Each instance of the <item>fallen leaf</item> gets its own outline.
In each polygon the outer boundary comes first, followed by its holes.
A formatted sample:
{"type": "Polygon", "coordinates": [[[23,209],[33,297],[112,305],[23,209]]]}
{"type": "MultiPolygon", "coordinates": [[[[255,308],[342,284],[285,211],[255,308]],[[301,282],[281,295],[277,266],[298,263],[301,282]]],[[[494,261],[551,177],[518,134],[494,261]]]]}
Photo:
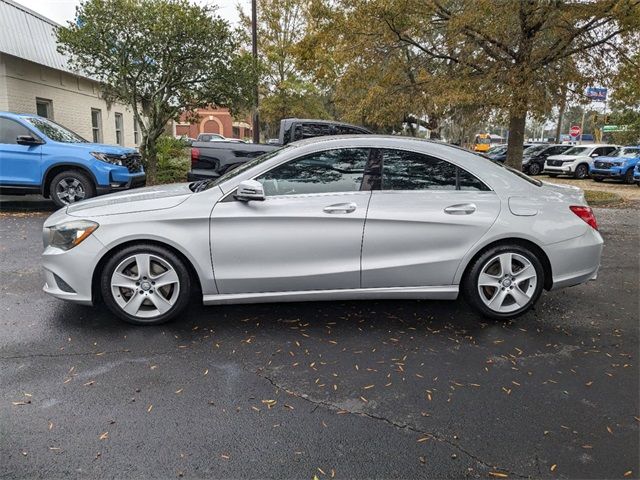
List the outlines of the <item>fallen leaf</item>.
{"type": "Polygon", "coordinates": [[[489,472],[488,472],[490,476],[501,478],[506,478],[509,476],[506,474],[501,472],[497,472],[491,471],[489,472]]]}
{"type": "Polygon", "coordinates": [[[557,466],[557,464],[553,464],[550,468],[551,473],[552,472],[556,470],[557,466]]]}
{"type": "Polygon", "coordinates": [[[99,436],[99,440],[105,440],[107,439],[109,434],[107,433],[109,432],[105,432],[103,433],[99,436]]]}
{"type": "Polygon", "coordinates": [[[149,405],[148,409],[147,410],[148,413],[150,413],[153,408],[153,405],[149,405]]]}

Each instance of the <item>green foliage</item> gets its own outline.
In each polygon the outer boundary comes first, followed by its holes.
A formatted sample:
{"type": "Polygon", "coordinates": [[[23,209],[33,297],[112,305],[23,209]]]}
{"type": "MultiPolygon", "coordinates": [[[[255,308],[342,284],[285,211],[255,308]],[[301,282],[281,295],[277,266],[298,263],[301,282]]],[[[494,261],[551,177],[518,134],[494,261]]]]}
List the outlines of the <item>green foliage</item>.
{"type": "Polygon", "coordinates": [[[148,166],[148,173],[152,180],[156,171],[156,143],[168,121],[177,118],[181,112],[211,105],[221,105],[237,111],[251,102],[254,73],[251,57],[240,49],[240,33],[232,29],[226,21],[215,15],[213,8],[195,5],[187,0],[84,0],[77,9],[76,20],[58,29],[59,50],[70,56],[72,66],[103,83],[103,94],[107,100],[115,100],[132,106],[141,129],[142,139],[141,151],[148,166]]]}
{"type": "Polygon", "coordinates": [[[158,169],[155,182],[159,184],[182,182],[187,181],[187,174],[190,169],[190,151],[188,143],[181,139],[177,139],[171,136],[163,135],[158,138],[157,145],[157,155],[158,169]]]}

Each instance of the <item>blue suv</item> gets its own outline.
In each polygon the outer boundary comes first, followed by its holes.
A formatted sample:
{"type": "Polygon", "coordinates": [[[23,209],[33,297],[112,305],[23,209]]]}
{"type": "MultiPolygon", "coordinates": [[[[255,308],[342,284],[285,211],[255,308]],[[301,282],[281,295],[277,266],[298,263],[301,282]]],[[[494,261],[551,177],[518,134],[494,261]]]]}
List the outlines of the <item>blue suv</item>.
{"type": "Polygon", "coordinates": [[[634,183],[634,169],[640,160],[640,146],[625,146],[617,149],[609,155],[596,157],[590,169],[590,177],[597,182],[601,182],[606,178],[621,180],[629,184],[634,183]]]}
{"type": "Polygon", "coordinates": [[[0,112],[0,193],[19,194],[39,193],[52,200],[59,207],[98,195],[145,185],[146,178],[139,153],[134,149],[117,146],[91,143],[73,132],[50,120],[36,115],[0,112]]]}
{"type": "Polygon", "coordinates": [[[633,176],[634,181],[639,188],[640,186],[640,163],[639,161],[636,165],[633,176]]]}

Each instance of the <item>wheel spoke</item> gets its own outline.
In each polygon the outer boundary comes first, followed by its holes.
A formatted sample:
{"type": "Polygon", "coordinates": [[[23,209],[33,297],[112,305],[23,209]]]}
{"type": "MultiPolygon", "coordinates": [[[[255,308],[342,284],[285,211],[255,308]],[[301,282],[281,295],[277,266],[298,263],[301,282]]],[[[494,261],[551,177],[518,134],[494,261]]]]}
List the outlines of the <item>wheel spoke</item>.
{"type": "Polygon", "coordinates": [[[159,288],[167,285],[176,284],[179,280],[177,273],[172,269],[166,271],[155,277],[150,277],[155,283],[155,288],[159,288]]]}
{"type": "Polygon", "coordinates": [[[479,286],[500,287],[500,278],[486,273],[481,273],[478,280],[478,284],[479,286]]]}
{"type": "Polygon", "coordinates": [[[136,254],[135,258],[138,271],[138,278],[149,277],[150,267],[150,254],[136,254]]]}
{"type": "Polygon", "coordinates": [[[114,272],[112,279],[112,287],[120,287],[129,289],[134,290],[136,289],[136,280],[133,278],[125,275],[119,272],[114,272]]]}
{"type": "Polygon", "coordinates": [[[494,295],[488,303],[488,306],[494,309],[495,310],[499,310],[502,306],[507,295],[507,292],[501,289],[497,289],[494,295]]]}
{"type": "Polygon", "coordinates": [[[512,275],[512,254],[510,253],[504,253],[499,256],[499,258],[501,269],[501,274],[502,276],[507,275],[512,275]]]}
{"type": "Polygon", "coordinates": [[[164,314],[166,312],[172,307],[172,303],[171,303],[162,296],[160,292],[156,290],[154,293],[147,297],[154,305],[158,310],[160,314],[164,314]]]}
{"type": "Polygon", "coordinates": [[[529,302],[530,298],[527,294],[526,294],[516,285],[509,293],[513,298],[516,303],[519,307],[523,307],[529,302]]]}
{"type": "Polygon", "coordinates": [[[531,265],[527,265],[521,270],[514,274],[517,283],[520,283],[530,279],[536,277],[536,273],[534,267],[531,265]]]}
{"type": "Polygon", "coordinates": [[[136,316],[145,297],[144,295],[134,294],[126,304],[123,308],[125,312],[131,315],[136,316]]]}

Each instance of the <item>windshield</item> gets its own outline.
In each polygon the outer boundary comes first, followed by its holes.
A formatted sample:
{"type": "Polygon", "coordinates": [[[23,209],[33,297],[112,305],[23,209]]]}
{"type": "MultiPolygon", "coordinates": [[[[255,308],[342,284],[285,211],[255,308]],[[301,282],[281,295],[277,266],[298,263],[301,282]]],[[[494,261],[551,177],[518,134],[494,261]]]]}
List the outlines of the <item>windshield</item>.
{"type": "Polygon", "coordinates": [[[589,151],[589,147],[573,147],[563,153],[563,155],[576,156],[580,155],[584,155],[589,151]]]}
{"type": "Polygon", "coordinates": [[[532,155],[536,153],[538,153],[548,148],[548,145],[533,145],[535,146],[531,146],[524,149],[523,154],[528,155],[532,155]]]}
{"type": "Polygon", "coordinates": [[[212,180],[206,180],[204,185],[194,190],[195,191],[199,191],[208,189],[220,184],[264,162],[274,157],[287,149],[294,148],[294,146],[288,145],[288,146],[279,148],[264,154],[229,171],[217,178],[212,180]]]}
{"type": "Polygon", "coordinates": [[[34,117],[22,117],[28,122],[49,138],[54,141],[65,143],[87,143],[87,141],[79,135],[52,121],[44,118],[34,117]]]}
{"type": "Polygon", "coordinates": [[[609,155],[612,157],[629,157],[631,158],[640,157],[640,148],[619,148],[609,155]]]}

